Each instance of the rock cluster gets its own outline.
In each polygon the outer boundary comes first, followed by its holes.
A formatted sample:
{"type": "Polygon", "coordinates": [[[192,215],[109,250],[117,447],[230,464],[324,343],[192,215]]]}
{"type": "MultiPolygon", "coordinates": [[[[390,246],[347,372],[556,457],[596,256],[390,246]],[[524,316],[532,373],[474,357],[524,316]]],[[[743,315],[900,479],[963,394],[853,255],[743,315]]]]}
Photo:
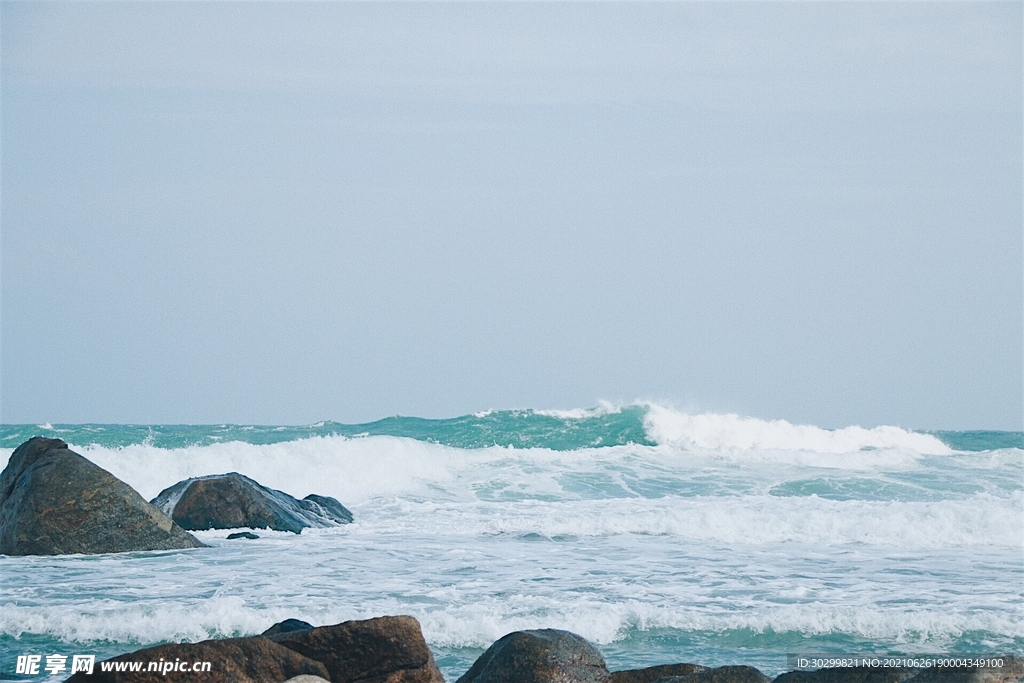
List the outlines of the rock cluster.
{"type": "Polygon", "coordinates": [[[246,476],[233,472],[227,474],[205,476],[184,480],[162,491],[151,501],[184,529],[195,530],[241,528],[266,528],[297,533],[308,527],[326,527],[353,522],[353,515],[335,498],[312,494],[304,499],[299,500],[283,492],[266,487],[246,476]]]}
{"type": "Polygon", "coordinates": [[[68,448],[63,440],[34,437],[17,448],[0,476],[0,555],[52,555],[81,553],[88,554],[192,548],[204,545],[119,479],[68,448]]]}
{"type": "MultiPolygon", "coordinates": [[[[184,662],[209,661],[214,666],[200,678],[205,683],[445,683],[415,619],[409,616],[390,616],[318,627],[293,618],[277,623],[259,636],[157,646],[113,658],[110,662],[184,662]]],[[[581,636],[562,630],[548,629],[513,632],[501,638],[483,653],[456,683],[1024,683],[1024,658],[1005,656],[1002,668],[951,668],[909,669],[841,668],[787,672],[772,680],[751,666],[725,666],[710,668],[687,662],[610,673],[600,652],[581,636]]],[[[93,675],[75,674],[68,683],[145,683],[198,681],[194,672],[104,672],[98,664],[93,675]]]]}
{"type": "Polygon", "coordinates": [[[100,664],[95,665],[93,674],[77,673],[68,679],[68,683],[180,683],[201,681],[207,683],[317,683],[316,678],[333,683],[445,683],[414,617],[389,616],[367,620],[346,622],[330,626],[316,627],[294,619],[275,625],[259,636],[157,646],[114,657],[107,662],[211,662],[210,671],[198,674],[191,671],[104,671],[100,664]]]}
{"type": "MultiPolygon", "coordinates": [[[[68,447],[64,440],[33,437],[15,449],[0,477],[0,555],[28,555],[89,554],[193,548],[206,546],[187,531],[244,527],[275,529],[300,533],[303,528],[334,526],[353,522],[353,514],[334,498],[312,494],[301,500],[264,486],[237,473],[184,480],[160,493],[152,502],[146,502],[134,489],[68,447]]],[[[258,539],[254,533],[243,532],[230,538],[258,539]]]]}

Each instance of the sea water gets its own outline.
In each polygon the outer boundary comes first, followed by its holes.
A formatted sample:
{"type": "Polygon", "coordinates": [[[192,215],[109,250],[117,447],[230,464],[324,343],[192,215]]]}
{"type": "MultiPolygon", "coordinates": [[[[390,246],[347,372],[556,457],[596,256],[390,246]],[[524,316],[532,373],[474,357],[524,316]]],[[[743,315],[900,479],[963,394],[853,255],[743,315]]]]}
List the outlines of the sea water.
{"type": "Polygon", "coordinates": [[[186,477],[236,471],[297,497],[313,493],[335,496],[354,512],[355,524],[301,533],[258,531],[258,540],[227,540],[228,530],[197,532],[211,548],[86,556],[0,557],[0,677],[15,678],[15,659],[24,654],[96,654],[98,659],[163,642],[251,635],[289,617],[319,625],[396,613],[416,616],[447,680],[455,681],[493,640],[517,629],[558,628],[580,633],[601,648],[612,670],[683,661],[712,665],[749,663],[772,675],[787,669],[787,653],[1024,654],[1024,434],[1017,432],[915,432],[893,427],[828,429],[728,415],[688,414],[660,405],[601,406],[593,410],[484,412],[447,420],[395,417],[360,426],[325,422],[311,426],[11,425],[0,426],[0,465],[16,446],[33,435],[57,437],[149,498],[186,477]]]}

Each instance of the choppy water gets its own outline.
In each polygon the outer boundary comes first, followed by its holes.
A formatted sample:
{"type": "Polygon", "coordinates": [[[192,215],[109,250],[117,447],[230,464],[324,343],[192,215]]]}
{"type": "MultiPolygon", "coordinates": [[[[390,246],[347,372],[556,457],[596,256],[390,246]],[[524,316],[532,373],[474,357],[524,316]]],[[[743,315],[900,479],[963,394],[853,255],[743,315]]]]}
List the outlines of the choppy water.
{"type": "Polygon", "coordinates": [[[31,435],[57,436],[149,497],[185,477],[236,471],[301,498],[310,492],[335,496],[354,512],[356,524],[295,535],[263,531],[258,541],[226,541],[227,530],[198,533],[213,548],[104,556],[0,557],[0,676],[12,677],[17,654],[98,654],[101,658],[158,642],[253,634],[284,618],[297,617],[318,624],[397,613],[417,616],[447,678],[454,681],[493,640],[516,628],[569,628],[597,643],[614,669],[681,661],[752,664],[771,674],[785,669],[785,653],[1024,653],[1024,434],[1017,432],[911,432],[894,427],[828,429],[725,415],[688,415],[663,406],[638,405],[569,411],[494,411],[445,420],[394,417],[361,426],[326,422],[306,427],[79,425],[7,425],[0,428],[0,462],[31,435]]]}

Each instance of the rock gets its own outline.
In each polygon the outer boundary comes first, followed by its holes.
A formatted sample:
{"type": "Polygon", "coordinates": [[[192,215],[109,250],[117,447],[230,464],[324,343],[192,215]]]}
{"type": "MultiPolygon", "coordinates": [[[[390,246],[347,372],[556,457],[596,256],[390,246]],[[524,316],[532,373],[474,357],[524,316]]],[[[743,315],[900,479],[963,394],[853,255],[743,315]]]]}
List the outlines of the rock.
{"type": "Polygon", "coordinates": [[[320,677],[306,674],[304,674],[289,679],[283,683],[331,683],[328,681],[320,677]]]}
{"type": "Polygon", "coordinates": [[[93,675],[77,673],[68,679],[68,683],[178,683],[277,683],[302,675],[311,675],[330,680],[324,665],[266,638],[258,637],[209,640],[193,644],[169,644],[143,649],[107,660],[111,662],[142,662],[143,671],[103,672],[100,664],[95,665],[93,675]],[[165,675],[161,670],[147,671],[150,662],[162,666],[161,661],[169,665],[179,661],[190,667],[194,662],[210,662],[210,672],[168,671],[165,675]]]}
{"type": "Polygon", "coordinates": [[[1019,683],[1024,682],[1024,657],[1012,656],[993,657],[989,659],[1002,659],[1004,666],[987,668],[975,667],[932,667],[921,670],[917,675],[909,679],[908,683],[1019,683]]]}
{"type": "Polygon", "coordinates": [[[310,494],[300,501],[300,504],[307,503],[307,509],[313,509],[313,505],[317,511],[324,516],[335,521],[339,524],[346,524],[355,521],[352,513],[333,497],[310,494]]]}
{"type": "Polygon", "coordinates": [[[611,679],[602,655],[594,646],[580,636],[563,630],[545,629],[513,632],[501,638],[482,654],[457,683],[606,683],[611,679]]]}
{"type": "Polygon", "coordinates": [[[297,533],[308,527],[328,527],[352,521],[352,515],[336,499],[317,496],[317,500],[298,500],[286,493],[265,487],[246,476],[236,473],[186,479],[160,492],[152,502],[185,529],[194,530],[240,528],[266,528],[297,533]],[[341,512],[347,513],[347,519],[341,512]]]}
{"type": "Polygon", "coordinates": [[[774,679],[773,683],[899,683],[915,675],[918,669],[902,668],[836,667],[809,671],[794,671],[782,674],[774,679]]]}
{"type": "Polygon", "coordinates": [[[259,539],[258,535],[251,532],[236,532],[228,535],[226,540],[243,539],[248,539],[252,540],[259,539]]]}
{"type": "Polygon", "coordinates": [[[442,683],[445,682],[423,637],[418,622],[411,616],[388,616],[368,620],[350,621],[335,625],[280,633],[268,638],[307,657],[324,663],[329,674],[328,678],[333,683],[442,683]]]}
{"type": "Polygon", "coordinates": [[[651,683],[662,678],[672,676],[684,676],[705,670],[704,666],[686,663],[653,666],[641,669],[619,671],[611,673],[610,683],[651,683]]]}
{"type": "Polygon", "coordinates": [[[724,666],[715,668],[706,669],[682,676],[670,676],[659,679],[654,683],[769,683],[770,679],[755,668],[747,666],[724,666]]]}
{"type": "Polygon", "coordinates": [[[34,437],[21,445],[14,451],[0,477],[0,555],[51,555],[81,553],[90,554],[206,547],[201,542],[174,523],[168,516],[146,501],[129,486],[82,456],[71,451],[63,440],[34,437]]]}
{"type": "Polygon", "coordinates": [[[290,618],[273,625],[261,634],[263,636],[271,636],[294,631],[309,630],[314,628],[313,625],[301,620],[290,618]]]}

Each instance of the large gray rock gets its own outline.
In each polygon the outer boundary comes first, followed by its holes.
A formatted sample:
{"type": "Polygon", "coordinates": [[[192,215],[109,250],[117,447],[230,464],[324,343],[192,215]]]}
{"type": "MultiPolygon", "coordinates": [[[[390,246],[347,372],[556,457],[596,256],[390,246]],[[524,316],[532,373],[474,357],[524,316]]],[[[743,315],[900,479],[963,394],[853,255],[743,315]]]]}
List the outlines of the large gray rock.
{"type": "Polygon", "coordinates": [[[552,629],[513,632],[501,638],[482,654],[457,683],[608,683],[610,676],[603,657],[595,647],[582,637],[567,631],[552,629]]]}
{"type": "Polygon", "coordinates": [[[183,528],[191,530],[247,528],[266,528],[297,533],[308,527],[328,527],[351,522],[353,516],[341,503],[330,497],[312,496],[299,500],[283,492],[265,487],[248,477],[236,473],[186,479],[160,492],[152,502],[183,528]]]}
{"type": "Polygon", "coordinates": [[[304,674],[330,680],[323,664],[265,638],[257,637],[211,640],[195,643],[169,644],[146,648],[112,658],[108,662],[142,662],[143,671],[104,671],[100,662],[95,665],[93,674],[75,673],[66,683],[278,683],[304,674]],[[173,664],[179,661],[191,667],[197,662],[210,662],[209,671],[148,671],[149,662],[173,664]]]}
{"type": "Polygon", "coordinates": [[[330,626],[285,631],[266,636],[277,643],[325,664],[331,683],[445,683],[443,678],[423,637],[417,620],[410,616],[387,616],[373,619],[350,621],[330,626]]]}
{"type": "Polygon", "coordinates": [[[146,501],[129,486],[82,456],[71,451],[63,440],[34,437],[17,448],[0,476],[0,555],[51,555],[81,553],[90,554],[204,547],[202,543],[174,523],[168,516],[146,501]]]}

